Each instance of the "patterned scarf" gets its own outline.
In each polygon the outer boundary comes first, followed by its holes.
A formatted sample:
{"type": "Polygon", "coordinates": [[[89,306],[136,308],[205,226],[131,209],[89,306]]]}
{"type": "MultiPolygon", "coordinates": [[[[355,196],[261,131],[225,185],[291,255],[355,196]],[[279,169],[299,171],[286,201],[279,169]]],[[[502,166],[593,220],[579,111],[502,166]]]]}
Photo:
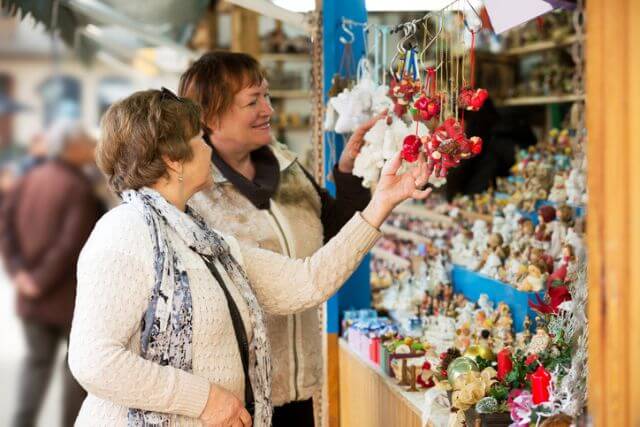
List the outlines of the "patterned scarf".
{"type": "MultiPolygon", "coordinates": [[[[249,375],[255,397],[255,409],[253,425],[259,427],[270,425],[272,412],[271,399],[271,370],[270,351],[262,310],[251,288],[244,271],[231,254],[228,244],[216,233],[209,229],[201,217],[189,208],[184,213],[168,202],[157,192],[148,188],[137,190],[127,190],[122,195],[123,201],[136,207],[143,214],[153,241],[155,279],[148,307],[142,321],[141,346],[142,357],[164,366],[172,366],[188,372],[192,372],[192,323],[193,309],[188,274],[167,236],[167,228],[172,229],[193,250],[199,254],[218,260],[238,289],[248,308],[253,336],[249,346],[249,375]]],[[[133,427],[162,427],[170,425],[171,415],[131,408],[128,413],[128,426],[133,427]]]]}

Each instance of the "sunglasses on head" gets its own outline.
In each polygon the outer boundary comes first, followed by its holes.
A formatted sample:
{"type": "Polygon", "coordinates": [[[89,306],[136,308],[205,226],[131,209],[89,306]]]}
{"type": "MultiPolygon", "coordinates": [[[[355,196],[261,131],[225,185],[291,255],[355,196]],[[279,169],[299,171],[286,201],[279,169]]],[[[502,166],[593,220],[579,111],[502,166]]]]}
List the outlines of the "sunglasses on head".
{"type": "Polygon", "coordinates": [[[161,87],[161,100],[171,100],[179,102],[183,102],[182,99],[170,90],[165,87],[161,87]]]}
{"type": "MultiPolygon", "coordinates": [[[[163,86],[161,89],[161,100],[170,100],[179,102],[183,102],[183,100],[170,90],[163,86]]],[[[213,146],[211,142],[210,137],[211,130],[203,122],[201,125],[203,132],[203,140],[209,147],[213,149],[213,146]]]]}

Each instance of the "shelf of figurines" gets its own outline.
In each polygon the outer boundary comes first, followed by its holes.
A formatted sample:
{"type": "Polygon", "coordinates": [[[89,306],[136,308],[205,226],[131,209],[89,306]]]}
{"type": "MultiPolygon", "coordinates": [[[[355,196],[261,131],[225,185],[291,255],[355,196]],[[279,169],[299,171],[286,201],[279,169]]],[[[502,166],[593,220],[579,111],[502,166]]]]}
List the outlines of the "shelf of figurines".
{"type": "Polygon", "coordinates": [[[485,294],[480,296],[475,304],[449,286],[441,286],[434,305],[419,317],[412,317],[403,321],[379,316],[375,310],[345,311],[343,317],[343,340],[340,346],[347,347],[409,403],[417,413],[422,413],[424,422],[452,426],[475,425],[474,420],[479,419],[481,425],[505,426],[523,421],[527,417],[532,420],[563,419],[567,427],[573,418],[580,415],[584,401],[579,393],[584,383],[580,372],[575,370],[587,361],[583,352],[572,357],[573,348],[572,341],[580,332],[573,323],[581,320],[553,314],[536,317],[534,332],[530,327],[531,320],[527,318],[521,331],[514,334],[512,329],[513,319],[509,307],[502,301],[495,306],[485,294]]]}

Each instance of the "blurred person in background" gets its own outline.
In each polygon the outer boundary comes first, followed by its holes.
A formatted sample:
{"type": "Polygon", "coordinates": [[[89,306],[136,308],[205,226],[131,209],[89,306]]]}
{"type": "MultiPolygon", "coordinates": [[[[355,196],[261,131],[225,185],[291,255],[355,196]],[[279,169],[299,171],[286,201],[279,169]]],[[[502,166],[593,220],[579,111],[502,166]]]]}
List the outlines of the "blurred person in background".
{"type": "MultiPolygon", "coordinates": [[[[76,291],[76,264],[81,249],[98,219],[99,205],[90,182],[83,172],[83,167],[94,162],[95,142],[76,121],[63,120],[55,123],[46,136],[47,158],[30,167],[5,197],[0,216],[0,250],[8,273],[17,292],[17,313],[23,324],[27,353],[23,362],[18,397],[18,407],[13,419],[13,426],[35,426],[52,373],[59,344],[63,341],[68,341],[76,291]]],[[[74,380],[65,362],[63,378],[63,426],[72,426],[86,393],[74,380]]]]}

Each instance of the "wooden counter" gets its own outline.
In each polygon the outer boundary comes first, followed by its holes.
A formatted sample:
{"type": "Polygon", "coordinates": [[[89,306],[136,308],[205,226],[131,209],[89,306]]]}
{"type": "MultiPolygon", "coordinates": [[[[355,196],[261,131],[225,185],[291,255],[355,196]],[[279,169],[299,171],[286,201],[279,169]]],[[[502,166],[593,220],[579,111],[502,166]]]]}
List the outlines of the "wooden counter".
{"type": "Polygon", "coordinates": [[[339,348],[340,426],[345,427],[421,427],[421,420],[424,392],[407,392],[396,384],[395,380],[390,378],[371,362],[362,358],[350,348],[345,340],[340,339],[339,348]]]}

